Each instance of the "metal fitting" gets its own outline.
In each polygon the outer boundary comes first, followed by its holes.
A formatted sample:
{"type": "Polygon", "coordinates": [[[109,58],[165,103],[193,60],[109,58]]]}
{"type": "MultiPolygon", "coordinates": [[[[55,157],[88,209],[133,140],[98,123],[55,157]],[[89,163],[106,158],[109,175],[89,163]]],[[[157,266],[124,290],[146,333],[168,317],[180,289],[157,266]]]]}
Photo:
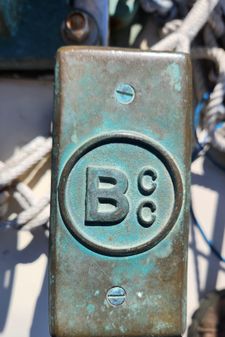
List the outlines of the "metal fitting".
{"type": "Polygon", "coordinates": [[[108,302],[113,306],[118,306],[124,303],[124,302],[126,298],[126,294],[125,290],[121,287],[116,286],[111,288],[110,288],[107,293],[106,297],[108,302]]]}
{"type": "Polygon", "coordinates": [[[88,38],[90,31],[89,17],[86,13],[79,11],[75,11],[71,13],[70,13],[64,22],[63,27],[63,35],[65,40],[78,43],[81,43],[88,38]]]}
{"type": "Polygon", "coordinates": [[[62,28],[62,36],[66,44],[87,45],[99,45],[100,41],[99,31],[97,23],[95,19],[92,15],[87,12],[83,10],[76,10],[69,14],[63,23],[62,28]]]}
{"type": "Polygon", "coordinates": [[[127,104],[131,103],[134,99],[135,97],[135,93],[134,88],[130,85],[126,83],[120,83],[117,87],[115,91],[115,96],[117,101],[122,104],[127,104]]]}

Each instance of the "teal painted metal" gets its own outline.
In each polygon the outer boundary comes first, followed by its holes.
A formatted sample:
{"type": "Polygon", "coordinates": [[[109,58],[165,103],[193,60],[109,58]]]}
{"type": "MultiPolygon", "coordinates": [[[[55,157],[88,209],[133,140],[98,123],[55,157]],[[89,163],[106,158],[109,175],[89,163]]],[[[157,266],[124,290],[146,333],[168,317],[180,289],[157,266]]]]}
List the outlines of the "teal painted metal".
{"type": "Polygon", "coordinates": [[[108,41],[108,0],[56,0],[0,0],[0,70],[48,70],[54,68],[55,60],[55,54],[58,48],[66,44],[85,44],[90,45],[94,44],[107,45],[108,41]],[[64,27],[65,21],[67,21],[76,10],[82,13],[89,19],[90,30],[87,38],[83,40],[69,39],[65,39],[64,27]]]}
{"type": "Polygon", "coordinates": [[[0,0],[0,69],[8,70],[15,69],[48,69],[53,68],[56,50],[64,44],[61,34],[61,26],[63,21],[71,9],[67,0],[60,0],[56,1],[52,0],[40,0],[36,1],[30,0],[0,0]]]}
{"type": "Polygon", "coordinates": [[[191,74],[189,57],[183,54],[144,52],[129,50],[67,47],[58,52],[56,71],[55,96],[56,107],[54,131],[50,256],[50,324],[52,336],[69,336],[180,336],[185,326],[187,243],[189,208],[189,184],[191,140],[191,74]],[[122,83],[132,87],[135,94],[130,104],[123,104],[115,93],[122,83]]]}

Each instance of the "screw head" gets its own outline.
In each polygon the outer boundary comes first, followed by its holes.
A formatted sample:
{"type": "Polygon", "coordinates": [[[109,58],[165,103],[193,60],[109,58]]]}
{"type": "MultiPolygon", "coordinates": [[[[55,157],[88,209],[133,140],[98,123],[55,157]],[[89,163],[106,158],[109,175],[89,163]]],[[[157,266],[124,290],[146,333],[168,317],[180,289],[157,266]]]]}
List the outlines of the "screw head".
{"type": "Polygon", "coordinates": [[[113,306],[118,306],[124,303],[124,302],[126,298],[126,294],[125,290],[121,287],[116,286],[111,288],[107,291],[107,293],[106,297],[108,302],[113,306]]]}
{"type": "Polygon", "coordinates": [[[122,104],[129,104],[134,100],[135,96],[135,91],[133,87],[129,84],[125,83],[121,83],[116,87],[115,92],[115,96],[118,102],[122,104]]]}
{"type": "Polygon", "coordinates": [[[71,13],[70,13],[66,19],[64,23],[63,32],[64,30],[65,37],[69,40],[79,43],[80,43],[85,40],[88,36],[90,31],[89,22],[89,18],[87,14],[83,12],[79,11],[75,11],[71,13]]]}

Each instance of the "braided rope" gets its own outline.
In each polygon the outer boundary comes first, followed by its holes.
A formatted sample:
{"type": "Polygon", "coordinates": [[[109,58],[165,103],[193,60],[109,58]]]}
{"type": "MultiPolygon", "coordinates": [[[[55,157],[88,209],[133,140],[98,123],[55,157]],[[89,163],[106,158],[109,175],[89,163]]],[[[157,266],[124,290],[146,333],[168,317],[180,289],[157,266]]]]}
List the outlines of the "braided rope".
{"type": "Polygon", "coordinates": [[[9,160],[8,164],[7,161],[5,165],[0,171],[0,187],[1,189],[8,185],[13,181],[24,173],[35,164],[40,161],[40,159],[44,157],[45,155],[49,153],[52,147],[52,140],[53,139],[49,138],[40,143],[42,144],[38,146],[32,146],[32,152],[27,152],[27,147],[26,149],[22,148],[19,154],[10,160],[9,160]],[[13,167],[12,165],[13,162],[13,167]]]}
{"type": "Polygon", "coordinates": [[[207,105],[204,117],[204,126],[206,129],[210,138],[211,143],[218,149],[223,152],[225,152],[225,140],[221,135],[216,128],[217,123],[225,120],[225,108],[224,104],[225,86],[225,51],[221,48],[208,48],[196,48],[192,50],[192,57],[195,58],[202,59],[200,58],[207,59],[212,61],[217,64],[219,74],[217,83],[209,97],[209,101],[207,105]]]}
{"type": "Polygon", "coordinates": [[[49,217],[49,212],[46,217],[46,207],[49,207],[49,203],[50,201],[49,197],[44,197],[38,201],[35,205],[30,207],[19,214],[13,220],[9,220],[1,222],[0,223],[0,228],[10,228],[19,229],[23,227],[25,225],[32,225],[29,227],[34,227],[38,225],[41,225],[47,222],[49,217]],[[43,218],[43,210],[45,210],[45,215],[43,218]]]}
{"type": "Polygon", "coordinates": [[[20,182],[16,184],[16,190],[24,199],[27,204],[27,209],[30,206],[35,205],[36,201],[36,198],[33,192],[30,187],[29,187],[25,184],[21,182],[20,182]]]}
{"type": "Polygon", "coordinates": [[[172,20],[166,23],[162,29],[162,34],[164,37],[169,35],[169,34],[173,33],[179,29],[180,29],[180,28],[182,24],[182,20],[178,19],[174,19],[176,20],[172,20]]]}
{"type": "Polygon", "coordinates": [[[34,217],[25,224],[24,225],[23,229],[27,230],[31,230],[35,228],[43,225],[48,223],[49,222],[50,212],[50,204],[49,201],[46,205],[38,215],[34,217]]]}
{"type": "Polygon", "coordinates": [[[190,44],[200,30],[205,24],[214,8],[218,4],[219,0],[198,0],[194,5],[185,18],[182,23],[179,29],[175,32],[170,34],[153,46],[151,50],[173,50],[186,52],[190,52],[190,44]]]}
{"type": "MultiPolygon", "coordinates": [[[[11,167],[15,166],[28,156],[35,151],[45,143],[46,139],[46,138],[39,136],[38,136],[25,145],[17,151],[6,161],[2,167],[11,167]]],[[[1,166],[0,168],[1,170],[1,166]]]]}
{"type": "MultiPolygon", "coordinates": [[[[50,212],[50,200],[48,196],[38,200],[29,186],[21,182],[16,182],[13,188],[12,196],[19,204],[23,210],[23,211],[15,216],[12,220],[10,219],[0,222],[0,228],[12,228],[19,229],[26,225],[30,229],[44,224],[48,221],[50,212]]],[[[4,163],[0,162],[0,185],[1,189],[5,188],[10,185],[29,169],[37,163],[51,151],[52,143],[52,139],[50,138],[38,137],[23,147],[8,160],[4,163]]],[[[2,190],[0,194],[0,216],[5,215],[9,198],[9,194],[6,190],[2,190]]]]}
{"type": "Polygon", "coordinates": [[[224,123],[223,127],[217,130],[217,129],[213,132],[211,134],[211,142],[214,146],[215,148],[224,153],[225,151],[225,125],[224,123]]]}
{"type": "Polygon", "coordinates": [[[218,81],[210,95],[209,102],[207,106],[204,120],[205,126],[210,132],[214,129],[216,122],[221,119],[221,116],[224,116],[225,108],[223,103],[224,99],[225,87],[225,51],[221,48],[214,48],[201,47],[195,48],[191,51],[192,58],[203,59],[207,59],[212,61],[216,63],[218,68],[219,75],[218,77],[218,81]]]}

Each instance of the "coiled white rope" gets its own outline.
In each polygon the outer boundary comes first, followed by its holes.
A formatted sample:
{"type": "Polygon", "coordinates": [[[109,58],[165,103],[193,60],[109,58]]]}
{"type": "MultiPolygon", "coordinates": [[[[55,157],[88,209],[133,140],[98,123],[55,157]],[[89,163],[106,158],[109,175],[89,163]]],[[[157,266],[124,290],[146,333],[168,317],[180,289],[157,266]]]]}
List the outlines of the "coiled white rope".
{"type": "MultiPolygon", "coordinates": [[[[225,118],[224,98],[225,90],[225,53],[223,49],[217,47],[216,38],[221,36],[225,31],[225,25],[221,15],[222,10],[221,7],[215,6],[220,2],[217,0],[213,1],[209,0],[198,0],[183,21],[177,19],[166,23],[162,30],[164,38],[152,47],[153,50],[173,50],[191,53],[192,58],[197,59],[207,59],[212,61],[217,64],[219,73],[215,87],[210,95],[204,119],[204,125],[208,131],[212,143],[218,148],[223,149],[225,152],[224,142],[218,143],[218,139],[222,140],[222,137],[215,137],[215,127],[217,123],[225,118]],[[201,47],[190,50],[190,44],[200,30],[205,24],[204,37],[207,47],[201,47]]],[[[203,85],[202,75],[200,76],[201,87],[203,85]]]]}
{"type": "Polygon", "coordinates": [[[209,101],[207,105],[205,114],[204,119],[204,125],[209,134],[210,140],[215,147],[225,152],[225,142],[223,141],[223,137],[216,136],[216,132],[217,132],[215,128],[218,122],[225,120],[225,108],[224,104],[225,86],[225,51],[220,48],[210,48],[204,47],[206,48],[200,47],[202,48],[196,48],[192,49],[192,57],[199,59],[207,59],[212,61],[217,64],[218,72],[218,78],[217,83],[214,88],[211,94],[210,93],[209,101]]]}
{"type": "Polygon", "coordinates": [[[5,189],[13,184],[13,190],[12,197],[17,200],[17,201],[23,210],[22,212],[6,220],[0,222],[0,228],[12,228],[19,229],[23,227],[27,229],[31,229],[44,224],[49,221],[50,207],[50,197],[46,196],[40,199],[36,198],[32,190],[24,182],[17,182],[21,175],[25,173],[45,156],[50,153],[52,146],[52,138],[37,137],[28,144],[23,147],[14,155],[4,163],[0,163],[0,186],[1,190],[0,195],[0,216],[3,216],[6,212],[6,206],[9,200],[9,192],[5,189]]]}
{"type": "Polygon", "coordinates": [[[37,227],[44,224],[48,221],[50,212],[50,207],[49,203],[50,201],[49,197],[44,197],[41,199],[39,199],[37,203],[33,206],[31,206],[17,215],[13,220],[9,220],[1,222],[0,223],[0,228],[11,228],[20,229],[26,225],[26,229],[31,229],[35,227],[37,227]]]}
{"type": "Polygon", "coordinates": [[[190,11],[187,15],[178,29],[174,32],[170,34],[156,44],[150,49],[155,50],[173,50],[185,52],[190,52],[190,45],[192,41],[198,33],[208,20],[211,13],[217,4],[218,4],[219,0],[198,0],[190,11]]]}
{"type": "Polygon", "coordinates": [[[50,138],[45,139],[44,137],[38,137],[29,144],[23,148],[22,148],[20,152],[7,161],[0,171],[0,189],[4,188],[5,186],[10,184],[14,180],[20,176],[24,173],[35,164],[40,161],[40,159],[50,152],[52,145],[52,139],[50,138]]]}

